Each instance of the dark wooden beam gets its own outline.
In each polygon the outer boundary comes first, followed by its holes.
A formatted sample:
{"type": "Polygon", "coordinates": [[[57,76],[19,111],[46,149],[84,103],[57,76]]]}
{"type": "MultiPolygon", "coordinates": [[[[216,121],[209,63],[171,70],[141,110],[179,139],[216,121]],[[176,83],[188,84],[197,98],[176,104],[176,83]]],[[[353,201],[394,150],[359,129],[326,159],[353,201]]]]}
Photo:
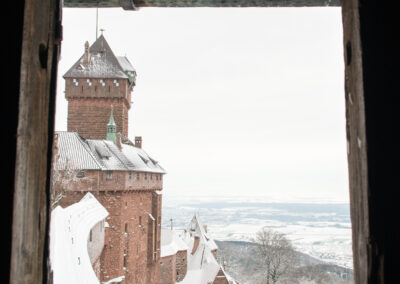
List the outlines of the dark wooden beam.
{"type": "Polygon", "coordinates": [[[51,146],[53,131],[55,87],[57,66],[61,33],[61,0],[46,0],[40,1],[26,0],[24,10],[24,24],[23,28],[19,91],[19,105],[16,156],[15,179],[14,187],[12,249],[10,276],[10,283],[41,283],[46,280],[47,268],[48,240],[47,235],[49,218],[47,216],[50,169],[51,146]]]}
{"type": "Polygon", "coordinates": [[[384,4],[376,1],[356,0],[343,1],[342,11],[344,34],[345,68],[345,85],[347,132],[351,211],[353,242],[353,251],[355,283],[395,283],[397,279],[395,264],[399,251],[400,233],[399,227],[396,223],[400,216],[398,202],[396,195],[399,188],[398,174],[396,170],[400,161],[399,142],[394,138],[399,118],[399,101],[397,93],[398,86],[391,84],[396,76],[395,59],[398,55],[394,43],[386,45],[388,39],[394,39],[395,23],[384,26],[384,18],[393,22],[397,17],[393,13],[391,17],[383,13],[384,4]]]}
{"type": "Polygon", "coordinates": [[[122,7],[127,10],[131,10],[140,7],[305,7],[328,6],[340,6],[340,0],[172,0],[174,1],[168,0],[64,0],[64,7],[79,7],[83,8],[104,7],[122,7]]]}

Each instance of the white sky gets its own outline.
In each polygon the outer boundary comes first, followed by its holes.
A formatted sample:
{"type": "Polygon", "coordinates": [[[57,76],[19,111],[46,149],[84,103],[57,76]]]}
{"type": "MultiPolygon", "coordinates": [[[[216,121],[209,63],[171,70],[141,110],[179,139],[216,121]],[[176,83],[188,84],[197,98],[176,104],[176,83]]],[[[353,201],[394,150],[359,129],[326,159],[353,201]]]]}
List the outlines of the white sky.
{"type": "MultiPolygon", "coordinates": [[[[117,9],[99,9],[99,28],[105,28],[104,35],[116,55],[126,55],[137,70],[137,85],[132,93],[134,103],[129,115],[129,137],[143,136],[143,148],[169,172],[164,180],[164,195],[243,196],[261,196],[277,200],[323,200],[348,201],[348,189],[344,102],[342,28],[340,8],[183,8],[171,9],[144,8],[134,12],[117,9]]],[[[85,40],[92,44],[95,39],[95,9],[64,9],[63,16],[64,37],[59,71],[56,130],[66,130],[67,104],[64,98],[64,81],[61,77],[83,53],[85,40]]]]}

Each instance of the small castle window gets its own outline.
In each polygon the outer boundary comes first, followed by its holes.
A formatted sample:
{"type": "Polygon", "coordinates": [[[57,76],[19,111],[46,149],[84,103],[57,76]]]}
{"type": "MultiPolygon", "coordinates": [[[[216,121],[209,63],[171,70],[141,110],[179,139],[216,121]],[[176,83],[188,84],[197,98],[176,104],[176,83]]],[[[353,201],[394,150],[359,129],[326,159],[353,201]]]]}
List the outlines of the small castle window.
{"type": "Polygon", "coordinates": [[[140,178],[140,173],[137,173],[136,175],[136,179],[139,180],[140,178]]]}
{"type": "Polygon", "coordinates": [[[76,175],[77,178],[83,178],[85,176],[85,172],[83,171],[79,171],[76,175]]]}
{"type": "Polygon", "coordinates": [[[114,80],[113,82],[114,86],[117,86],[118,88],[119,84],[118,80],[114,80]]]}
{"type": "Polygon", "coordinates": [[[90,230],[89,241],[92,242],[92,230],[90,230]]]}
{"type": "Polygon", "coordinates": [[[92,83],[90,79],[87,79],[87,83],[90,87],[92,84],[92,83]]]}
{"type": "Polygon", "coordinates": [[[105,81],[101,79],[100,81],[100,85],[104,87],[105,85],[105,81]]]}
{"type": "Polygon", "coordinates": [[[128,225],[129,224],[125,223],[125,233],[129,232],[128,231],[128,225]]]}
{"type": "Polygon", "coordinates": [[[147,180],[147,173],[144,173],[144,179],[147,180]]]}
{"type": "Polygon", "coordinates": [[[139,226],[143,225],[142,224],[142,216],[139,216],[139,226]]]}
{"type": "Polygon", "coordinates": [[[150,175],[150,179],[152,180],[152,172],[150,175]]]}
{"type": "Polygon", "coordinates": [[[133,178],[132,177],[132,172],[128,172],[130,173],[127,175],[129,175],[129,179],[133,178]]]}
{"type": "Polygon", "coordinates": [[[106,178],[108,179],[112,179],[112,171],[107,171],[106,178]]]}
{"type": "Polygon", "coordinates": [[[76,87],[77,86],[79,85],[79,81],[77,79],[73,79],[73,83],[76,87]]]}

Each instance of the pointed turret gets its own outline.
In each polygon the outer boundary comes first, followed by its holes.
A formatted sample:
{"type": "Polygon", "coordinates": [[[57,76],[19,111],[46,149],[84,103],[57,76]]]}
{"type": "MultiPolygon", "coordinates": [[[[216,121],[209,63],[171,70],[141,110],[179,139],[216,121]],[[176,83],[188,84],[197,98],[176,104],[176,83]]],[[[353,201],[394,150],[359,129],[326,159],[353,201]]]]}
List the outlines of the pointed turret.
{"type": "MultiPolygon", "coordinates": [[[[108,139],[108,134],[104,136],[104,128],[109,118],[111,104],[114,105],[113,117],[117,126],[116,132],[120,133],[123,137],[128,137],[128,114],[132,100],[131,93],[135,85],[136,76],[136,72],[129,60],[124,56],[116,56],[102,34],[90,47],[88,42],[85,43],[84,53],[70,69],[64,74],[65,82],[65,96],[68,101],[68,131],[78,132],[83,137],[87,139],[108,139]]],[[[114,133],[109,135],[114,138],[114,133]]]]}
{"type": "Polygon", "coordinates": [[[116,125],[114,119],[113,112],[113,108],[111,108],[111,112],[108,124],[107,125],[107,134],[106,139],[115,143],[116,143],[116,125]]]}

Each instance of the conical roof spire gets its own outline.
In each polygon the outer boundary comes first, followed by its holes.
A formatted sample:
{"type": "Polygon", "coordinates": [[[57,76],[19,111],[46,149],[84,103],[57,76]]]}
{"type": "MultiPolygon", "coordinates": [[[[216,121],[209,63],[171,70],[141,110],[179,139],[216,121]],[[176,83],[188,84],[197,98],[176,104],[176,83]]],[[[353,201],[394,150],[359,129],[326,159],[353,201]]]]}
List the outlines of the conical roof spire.
{"type": "Polygon", "coordinates": [[[109,126],[116,126],[113,114],[113,106],[111,106],[111,112],[108,124],[106,125],[109,126]]]}
{"type": "Polygon", "coordinates": [[[108,124],[107,125],[107,134],[106,139],[115,143],[116,143],[116,125],[113,114],[113,106],[111,106],[111,112],[108,124]]]}

